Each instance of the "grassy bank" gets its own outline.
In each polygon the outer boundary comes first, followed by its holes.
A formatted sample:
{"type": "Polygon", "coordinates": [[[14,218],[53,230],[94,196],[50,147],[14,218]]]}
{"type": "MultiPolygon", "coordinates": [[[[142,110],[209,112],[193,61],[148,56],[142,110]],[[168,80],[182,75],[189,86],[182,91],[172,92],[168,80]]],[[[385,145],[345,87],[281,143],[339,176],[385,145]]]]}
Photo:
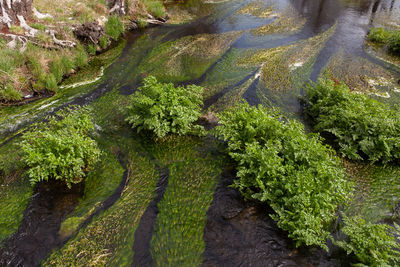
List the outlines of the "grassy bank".
{"type": "MultiPolygon", "coordinates": [[[[50,15],[43,19],[35,18],[28,22],[36,32],[34,37],[30,38],[26,44],[19,43],[14,47],[10,47],[9,40],[0,37],[0,103],[7,105],[59,92],[64,88],[60,85],[62,81],[70,77],[78,77],[70,79],[80,81],[81,76],[75,74],[84,72],[86,77],[89,72],[98,74],[98,69],[93,69],[92,57],[107,50],[129,26],[130,20],[136,20],[139,27],[146,27],[148,14],[158,18],[166,16],[166,11],[161,1],[157,0],[126,1],[126,14],[119,17],[110,14],[110,8],[105,1],[98,1],[90,0],[82,2],[75,0],[69,0],[63,3],[63,9],[49,0],[35,0],[34,5],[40,12],[50,15]],[[97,40],[79,40],[73,30],[85,23],[97,23],[102,30],[102,36],[97,40]],[[64,47],[55,43],[48,31],[54,31],[57,39],[76,44],[72,47],[64,47]]],[[[25,35],[25,30],[19,26],[12,26],[9,30],[10,34],[25,35]]]]}

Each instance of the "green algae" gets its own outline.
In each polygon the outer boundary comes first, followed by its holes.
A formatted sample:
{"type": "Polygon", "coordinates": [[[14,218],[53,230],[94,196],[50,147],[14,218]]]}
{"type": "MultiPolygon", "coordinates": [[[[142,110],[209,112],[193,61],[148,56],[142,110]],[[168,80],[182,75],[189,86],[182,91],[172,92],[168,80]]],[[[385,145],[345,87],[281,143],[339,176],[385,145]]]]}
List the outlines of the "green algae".
{"type": "Polygon", "coordinates": [[[393,92],[399,89],[397,84],[398,78],[396,74],[364,58],[358,57],[348,57],[343,50],[339,50],[335,55],[331,57],[324,69],[323,76],[328,77],[337,81],[343,82],[353,91],[357,93],[363,93],[377,96],[378,98],[388,98],[397,92],[393,92]]]}
{"type": "Polygon", "coordinates": [[[306,19],[299,14],[290,4],[283,11],[276,10],[277,14],[273,14],[278,18],[270,23],[260,27],[253,29],[250,31],[253,35],[260,36],[278,33],[282,35],[293,34],[299,31],[306,23],[306,19]]]}
{"type": "Polygon", "coordinates": [[[53,252],[43,264],[43,266],[65,265],[74,266],[111,266],[130,265],[133,258],[133,253],[132,248],[134,240],[134,233],[138,225],[142,215],[154,196],[158,175],[154,164],[151,160],[133,153],[130,157],[130,161],[127,167],[128,168],[127,181],[122,193],[121,198],[111,207],[100,215],[96,216],[90,224],[80,230],[78,234],[58,251],[53,252]]]}
{"type": "Polygon", "coordinates": [[[167,187],[162,200],[158,204],[159,211],[154,228],[150,251],[154,262],[154,266],[198,266],[202,264],[202,254],[205,248],[205,244],[203,238],[203,231],[206,220],[206,213],[208,208],[211,203],[220,171],[219,161],[209,155],[202,155],[200,151],[202,146],[203,141],[190,137],[171,137],[154,147],[156,160],[169,166],[170,174],[167,187]]]}
{"type": "Polygon", "coordinates": [[[272,18],[272,17],[277,15],[274,11],[274,9],[272,5],[266,5],[260,1],[255,1],[247,4],[243,7],[238,10],[236,14],[248,14],[256,17],[263,18],[272,18]]]}
{"type": "Polygon", "coordinates": [[[89,174],[85,180],[85,184],[84,193],[77,206],[75,209],[63,222],[60,229],[59,234],[62,239],[72,235],[84,221],[90,217],[102,203],[104,200],[112,195],[119,185],[123,177],[124,169],[120,164],[116,156],[102,148],[103,153],[100,160],[93,171],[89,174]]]}
{"type": "Polygon", "coordinates": [[[16,142],[9,143],[0,148],[0,228],[0,243],[17,230],[22,220],[24,211],[31,197],[33,190],[28,178],[24,176],[23,172],[24,172],[22,163],[20,161],[21,154],[16,142]]]}
{"type": "Polygon", "coordinates": [[[241,34],[241,32],[231,32],[222,34],[202,34],[191,36],[187,36],[174,41],[169,41],[156,46],[143,61],[139,68],[140,72],[156,76],[158,80],[166,82],[176,82],[196,79],[202,76],[209,67],[221,57],[223,56],[230,46],[241,34]]]}
{"type": "Polygon", "coordinates": [[[232,48],[211,70],[207,73],[204,80],[201,84],[205,89],[204,98],[206,99],[213,96],[221,91],[225,88],[233,85],[237,83],[256,70],[258,66],[252,65],[242,65],[238,62],[245,56],[246,51],[242,49],[232,48]]]}

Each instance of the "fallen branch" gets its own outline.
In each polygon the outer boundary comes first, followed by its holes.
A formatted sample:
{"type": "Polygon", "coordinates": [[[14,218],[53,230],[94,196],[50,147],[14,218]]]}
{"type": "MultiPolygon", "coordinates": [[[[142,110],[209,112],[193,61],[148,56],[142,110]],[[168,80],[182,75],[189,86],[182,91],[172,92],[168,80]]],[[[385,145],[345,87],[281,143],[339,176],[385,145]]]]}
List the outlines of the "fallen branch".
{"type": "Polygon", "coordinates": [[[49,14],[45,14],[41,13],[34,7],[33,8],[33,13],[38,19],[53,18],[53,16],[49,14]]]}
{"type": "Polygon", "coordinates": [[[10,34],[0,33],[1,36],[4,36],[12,39],[11,40],[8,44],[7,42],[7,47],[12,48],[10,49],[15,49],[17,46],[17,42],[21,43],[22,45],[20,49],[20,52],[24,52],[26,49],[27,44],[28,40],[28,37],[20,35],[12,34],[10,34]]]}
{"type": "Polygon", "coordinates": [[[60,40],[56,38],[55,33],[57,33],[53,30],[46,30],[45,32],[51,36],[53,40],[53,42],[57,45],[62,46],[60,47],[65,47],[72,48],[76,46],[76,43],[72,41],[66,40],[60,40]]]}

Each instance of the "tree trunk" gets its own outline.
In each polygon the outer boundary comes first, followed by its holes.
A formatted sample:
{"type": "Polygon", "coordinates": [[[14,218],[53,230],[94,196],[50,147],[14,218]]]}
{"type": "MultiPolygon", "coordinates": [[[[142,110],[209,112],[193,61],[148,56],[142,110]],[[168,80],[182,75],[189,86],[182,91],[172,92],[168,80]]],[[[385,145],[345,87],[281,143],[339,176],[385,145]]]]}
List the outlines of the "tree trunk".
{"type": "Polygon", "coordinates": [[[12,25],[22,23],[28,20],[32,17],[32,4],[33,0],[0,0],[0,30],[5,27],[10,28],[12,25]]]}
{"type": "Polygon", "coordinates": [[[110,14],[125,15],[126,13],[126,1],[124,0],[108,0],[108,4],[110,8],[110,14]]]}

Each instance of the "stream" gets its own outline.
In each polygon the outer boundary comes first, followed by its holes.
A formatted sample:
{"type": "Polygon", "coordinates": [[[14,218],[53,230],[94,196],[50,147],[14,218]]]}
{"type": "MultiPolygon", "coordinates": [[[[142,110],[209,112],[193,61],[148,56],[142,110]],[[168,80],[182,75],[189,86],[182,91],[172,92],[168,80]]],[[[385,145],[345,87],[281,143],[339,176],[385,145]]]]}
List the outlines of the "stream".
{"type": "MultiPolygon", "coordinates": [[[[379,101],[391,104],[400,104],[400,67],[371,49],[364,40],[371,27],[396,23],[400,27],[400,0],[249,0],[205,2],[194,0],[170,9],[186,15],[188,22],[125,33],[126,44],[120,56],[95,81],[22,106],[0,108],[0,157],[13,152],[21,134],[33,123],[69,105],[87,105],[92,108],[98,131],[96,137],[106,152],[103,159],[87,183],[70,191],[57,183],[37,185],[32,191],[32,195],[22,204],[5,193],[29,192],[27,184],[14,181],[28,179],[22,174],[16,174],[16,179],[1,179],[0,198],[3,191],[7,198],[0,210],[14,210],[11,215],[20,223],[11,223],[9,218],[0,219],[0,266],[259,266],[349,266],[356,261],[330,244],[328,252],[318,248],[295,248],[294,244],[269,216],[271,209],[257,203],[245,202],[237,191],[229,187],[236,175],[232,163],[226,159],[213,138],[172,137],[162,142],[154,142],[130,129],[124,122],[121,108],[147,75],[154,75],[162,82],[172,82],[176,85],[196,84],[205,87],[204,113],[221,111],[244,99],[252,105],[263,105],[280,108],[285,115],[300,120],[307,126],[298,98],[307,82],[314,81],[328,73],[335,79],[346,82],[352,90],[368,94],[379,101]],[[60,235],[66,225],[71,227],[67,234],[60,235]],[[78,223],[62,224],[68,221],[78,223]]],[[[360,194],[357,201],[349,207],[348,212],[361,214],[372,221],[398,221],[400,182],[389,182],[400,173],[399,168],[373,167],[361,165],[356,167],[368,173],[368,177],[357,184],[360,194]],[[385,190],[389,183],[392,189],[385,190]]]]}

